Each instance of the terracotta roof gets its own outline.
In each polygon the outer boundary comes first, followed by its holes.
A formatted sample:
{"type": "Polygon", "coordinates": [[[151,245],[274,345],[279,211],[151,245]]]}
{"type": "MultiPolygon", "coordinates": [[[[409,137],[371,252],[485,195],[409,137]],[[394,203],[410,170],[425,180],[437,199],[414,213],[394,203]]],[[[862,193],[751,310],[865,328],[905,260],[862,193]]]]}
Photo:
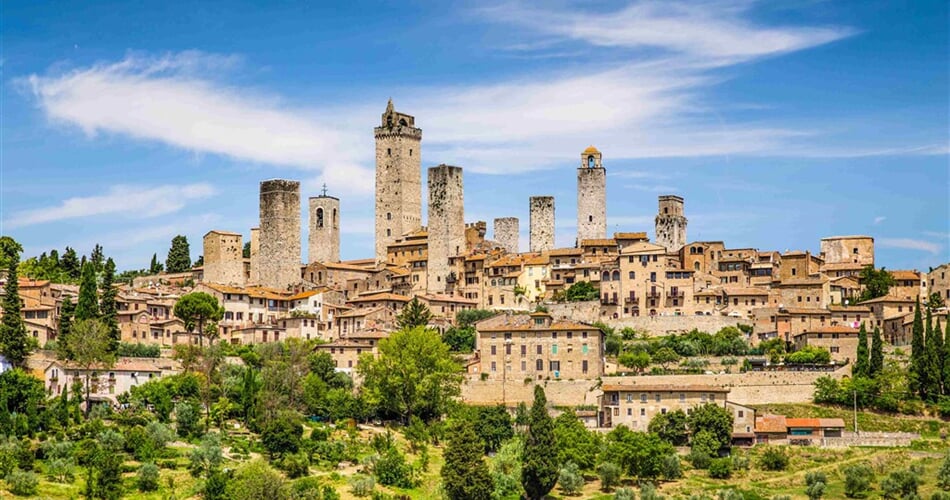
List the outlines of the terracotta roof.
{"type": "Polygon", "coordinates": [[[909,280],[916,280],[918,281],[922,278],[919,272],[915,270],[896,270],[890,272],[894,279],[902,281],[909,280]]]}
{"type": "Polygon", "coordinates": [[[18,285],[20,288],[31,287],[43,287],[49,285],[51,281],[45,280],[31,280],[33,279],[18,277],[18,285]]]}
{"type": "Polygon", "coordinates": [[[358,317],[365,316],[376,312],[383,311],[388,311],[388,308],[380,306],[361,309],[356,309],[339,314],[336,316],[337,318],[358,317]]]}
{"type": "Polygon", "coordinates": [[[581,246],[616,246],[617,244],[616,239],[585,239],[581,241],[581,246]]]}
{"type": "Polygon", "coordinates": [[[583,250],[579,248],[561,248],[559,249],[554,249],[549,251],[548,254],[551,256],[561,256],[582,255],[583,250]]]}
{"type": "Polygon", "coordinates": [[[783,433],[787,432],[787,418],[783,415],[766,414],[755,418],[755,433],[783,433]]]}
{"type": "Polygon", "coordinates": [[[808,329],[804,332],[797,335],[795,337],[808,334],[818,333],[825,334],[823,333],[842,334],[852,334],[857,335],[859,331],[858,329],[848,327],[844,326],[825,326],[816,328],[808,329]]]}
{"type": "Polygon", "coordinates": [[[522,314],[501,314],[479,321],[476,325],[477,332],[498,331],[552,331],[556,330],[593,331],[599,331],[596,327],[566,319],[559,319],[552,322],[550,326],[535,326],[532,315],[522,314]]]}
{"type": "Polygon", "coordinates": [[[333,342],[316,345],[314,349],[337,348],[344,348],[348,347],[353,348],[363,348],[374,349],[375,346],[365,343],[352,340],[340,339],[333,342]]]}
{"type": "Polygon", "coordinates": [[[870,313],[871,311],[869,307],[861,305],[848,305],[848,306],[837,304],[832,304],[828,306],[828,310],[834,312],[847,312],[866,313],[870,313]]]}
{"type": "Polygon", "coordinates": [[[653,244],[646,241],[639,241],[623,249],[621,253],[625,255],[644,253],[666,253],[666,248],[660,245],[653,244]]]}
{"type": "Polygon", "coordinates": [[[839,263],[826,263],[821,266],[821,270],[824,271],[849,270],[859,270],[865,267],[865,265],[856,263],[846,262],[841,262],[839,263]]]}
{"type": "Polygon", "coordinates": [[[410,302],[410,298],[405,296],[391,293],[375,293],[373,294],[363,295],[347,301],[348,303],[361,302],[384,301],[410,302]]]}
{"type": "Polygon", "coordinates": [[[683,385],[661,384],[604,384],[602,387],[603,392],[616,392],[620,391],[625,392],[702,392],[727,393],[732,390],[726,387],[707,385],[683,385]]]}
{"type": "Polygon", "coordinates": [[[726,295],[742,296],[763,295],[768,295],[769,291],[761,288],[751,287],[740,287],[736,288],[723,288],[726,295]]]}
{"type": "Polygon", "coordinates": [[[820,277],[816,277],[789,279],[785,280],[779,283],[779,286],[810,286],[821,285],[829,281],[827,278],[818,276],[820,277]]]}
{"type": "Polygon", "coordinates": [[[428,301],[458,303],[476,305],[478,301],[456,296],[451,296],[439,294],[427,294],[419,296],[420,298],[428,301]]]}
{"type": "Polygon", "coordinates": [[[615,232],[613,236],[615,240],[642,240],[648,239],[647,232],[615,232]]]}
{"type": "Polygon", "coordinates": [[[346,338],[353,339],[381,339],[389,337],[390,333],[385,331],[379,330],[362,330],[351,334],[347,334],[346,338]]]}
{"type": "Polygon", "coordinates": [[[369,267],[362,265],[358,265],[342,263],[323,263],[324,267],[328,269],[333,269],[353,271],[364,272],[374,272],[379,270],[374,267],[369,267]]]}
{"type": "Polygon", "coordinates": [[[549,264],[550,260],[549,261],[549,256],[545,255],[536,255],[538,256],[528,257],[524,259],[524,265],[529,265],[533,266],[538,265],[545,265],[549,264]]]}
{"type": "Polygon", "coordinates": [[[210,230],[204,235],[206,236],[213,233],[218,234],[230,236],[243,236],[239,233],[234,232],[219,230],[210,230]]]}
{"type": "Polygon", "coordinates": [[[861,302],[859,303],[861,304],[886,303],[890,302],[899,303],[915,303],[915,300],[909,298],[903,297],[899,297],[892,295],[888,295],[879,297],[861,302]]]}
{"type": "Polygon", "coordinates": [[[466,261],[477,261],[484,260],[488,257],[487,256],[486,254],[478,254],[476,255],[472,255],[465,258],[466,261]]]}

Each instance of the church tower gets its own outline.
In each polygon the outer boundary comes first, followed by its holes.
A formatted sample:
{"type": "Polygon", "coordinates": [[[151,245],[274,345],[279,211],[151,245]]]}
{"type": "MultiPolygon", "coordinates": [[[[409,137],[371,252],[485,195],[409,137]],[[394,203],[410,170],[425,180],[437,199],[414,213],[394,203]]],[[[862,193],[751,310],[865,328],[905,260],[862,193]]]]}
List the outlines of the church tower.
{"type": "Polygon", "coordinates": [[[309,221],[308,262],[340,262],[340,240],[339,223],[340,202],[338,198],[327,195],[324,184],[322,195],[309,198],[309,221]]]}
{"type": "Polygon", "coordinates": [[[606,213],[606,171],[602,164],[602,153],[591,145],[581,153],[581,163],[577,173],[577,246],[580,246],[582,241],[588,239],[605,239],[607,234],[606,213]]]}
{"type": "Polygon", "coordinates": [[[655,222],[655,239],[656,244],[664,246],[669,253],[677,252],[686,244],[686,237],[687,219],[684,215],[684,198],[674,195],[660,195],[659,200],[659,207],[655,222]]]}
{"type": "Polygon", "coordinates": [[[417,230],[421,225],[421,199],[422,195],[420,149],[422,130],[415,127],[414,117],[394,110],[393,101],[389,100],[386,109],[382,115],[381,126],[374,128],[376,144],[376,158],[375,253],[377,262],[385,262],[387,255],[387,247],[404,234],[417,230]]]}

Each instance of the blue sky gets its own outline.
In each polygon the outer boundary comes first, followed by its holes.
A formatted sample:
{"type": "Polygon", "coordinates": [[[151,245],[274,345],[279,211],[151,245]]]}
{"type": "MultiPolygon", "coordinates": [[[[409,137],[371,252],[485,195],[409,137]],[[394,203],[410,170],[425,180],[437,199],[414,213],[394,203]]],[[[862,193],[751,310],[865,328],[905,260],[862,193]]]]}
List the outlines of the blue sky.
{"type": "Polygon", "coordinates": [[[28,256],[69,245],[84,253],[100,242],[122,268],[145,268],[153,252],[163,257],[174,234],[187,234],[196,259],[203,234],[212,228],[248,233],[256,225],[258,181],[278,177],[302,180],[304,197],[318,194],[320,184],[342,199],[342,258],[370,257],[373,251],[373,129],[389,97],[423,129],[422,169],[444,162],[465,168],[467,221],[517,215],[526,234],[529,195],[556,195],[557,243],[573,245],[575,230],[575,179],[581,151],[592,143],[602,151],[608,174],[608,230],[652,231],[658,194],[685,196],[689,239],[723,240],[732,247],[817,250],[821,236],[868,233],[876,238],[878,266],[924,269],[950,260],[950,80],[950,47],[946,1],[824,1],[580,2],[350,2],[346,6],[297,2],[0,2],[2,141],[1,231],[23,242],[28,256]]]}

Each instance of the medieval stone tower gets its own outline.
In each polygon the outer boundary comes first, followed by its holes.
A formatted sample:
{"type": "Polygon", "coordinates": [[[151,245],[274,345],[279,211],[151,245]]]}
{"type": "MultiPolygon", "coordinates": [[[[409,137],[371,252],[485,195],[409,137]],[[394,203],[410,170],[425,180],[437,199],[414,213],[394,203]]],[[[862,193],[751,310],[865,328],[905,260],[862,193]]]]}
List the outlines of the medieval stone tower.
{"type": "Polygon", "coordinates": [[[541,252],[550,250],[555,247],[555,201],[553,196],[532,196],[529,201],[530,221],[530,252],[541,252]]]}
{"type": "Polygon", "coordinates": [[[258,261],[259,267],[258,276],[260,285],[280,289],[285,289],[301,281],[301,237],[300,214],[300,183],[296,181],[277,179],[260,182],[260,236],[258,261]]]}
{"type": "Polygon", "coordinates": [[[503,247],[508,253],[518,253],[519,249],[519,219],[515,217],[494,218],[493,229],[493,239],[503,247]]]}
{"type": "Polygon", "coordinates": [[[215,230],[207,232],[203,239],[203,281],[213,283],[236,286],[243,286],[245,282],[242,235],[237,233],[215,230]]]}
{"type": "Polygon", "coordinates": [[[340,233],[339,229],[340,205],[338,197],[327,196],[325,186],[322,195],[309,198],[309,212],[308,262],[339,262],[340,248],[340,233]]]}
{"type": "Polygon", "coordinates": [[[250,271],[247,283],[256,285],[260,283],[259,270],[260,233],[260,227],[256,227],[250,229],[250,271]]]}
{"type": "Polygon", "coordinates": [[[602,165],[602,153],[591,145],[581,153],[581,163],[577,173],[577,245],[579,246],[584,239],[601,239],[606,238],[607,229],[606,220],[606,171],[602,165]]]}
{"type": "Polygon", "coordinates": [[[427,292],[432,293],[444,293],[450,283],[454,283],[454,277],[450,275],[452,269],[449,264],[449,258],[464,253],[466,248],[463,194],[463,172],[461,167],[442,165],[428,168],[428,189],[429,193],[428,212],[428,250],[427,275],[427,292]]]}
{"type": "Polygon", "coordinates": [[[686,244],[686,237],[687,219],[684,215],[684,198],[674,195],[661,195],[659,199],[659,207],[655,222],[655,234],[656,244],[664,246],[670,253],[679,251],[686,244]]]}
{"type": "Polygon", "coordinates": [[[414,117],[395,111],[391,99],[382,117],[381,126],[375,128],[376,150],[376,167],[375,246],[377,263],[385,261],[387,256],[387,247],[404,234],[418,229],[421,225],[421,172],[420,149],[422,130],[414,127],[414,117]]]}

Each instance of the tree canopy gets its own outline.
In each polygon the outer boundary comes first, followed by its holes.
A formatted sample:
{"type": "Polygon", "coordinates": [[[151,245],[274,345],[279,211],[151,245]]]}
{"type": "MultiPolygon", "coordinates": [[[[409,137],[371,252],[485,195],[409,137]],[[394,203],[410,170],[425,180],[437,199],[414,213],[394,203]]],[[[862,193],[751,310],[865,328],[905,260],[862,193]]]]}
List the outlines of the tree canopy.
{"type": "Polygon", "coordinates": [[[529,500],[539,500],[545,497],[553,488],[557,480],[558,474],[557,456],[554,452],[556,448],[553,421],[548,413],[546,397],[542,387],[535,385],[534,390],[534,401],[530,410],[522,457],[522,485],[529,500]]]}
{"type": "Polygon", "coordinates": [[[396,316],[397,324],[399,328],[404,330],[411,329],[418,327],[426,327],[432,319],[432,315],[427,306],[419,301],[418,297],[414,297],[411,301],[405,305],[401,312],[396,316]]]}
{"type": "Polygon", "coordinates": [[[190,332],[196,332],[199,337],[199,345],[203,347],[203,339],[205,335],[205,324],[208,322],[216,322],[221,320],[224,315],[224,309],[219,304],[217,299],[213,296],[204,292],[193,292],[183,296],[176,302],[173,312],[175,316],[183,321],[186,329],[190,332]]]}
{"type": "Polygon", "coordinates": [[[9,237],[1,237],[0,242],[0,257],[6,265],[7,279],[4,288],[4,295],[0,304],[4,313],[0,322],[0,352],[13,366],[24,366],[27,357],[33,346],[32,339],[27,336],[27,331],[21,315],[22,303],[19,293],[17,268],[19,263],[19,255],[23,248],[16,241],[9,237]]]}
{"type": "Polygon", "coordinates": [[[190,249],[188,241],[186,237],[182,235],[177,235],[172,239],[170,248],[166,259],[165,268],[168,273],[179,273],[187,271],[191,268],[190,249]]]}
{"type": "Polygon", "coordinates": [[[882,267],[879,271],[869,264],[860,270],[859,279],[864,288],[860,296],[859,301],[864,301],[888,295],[890,287],[894,286],[896,282],[892,274],[882,267]]]}

